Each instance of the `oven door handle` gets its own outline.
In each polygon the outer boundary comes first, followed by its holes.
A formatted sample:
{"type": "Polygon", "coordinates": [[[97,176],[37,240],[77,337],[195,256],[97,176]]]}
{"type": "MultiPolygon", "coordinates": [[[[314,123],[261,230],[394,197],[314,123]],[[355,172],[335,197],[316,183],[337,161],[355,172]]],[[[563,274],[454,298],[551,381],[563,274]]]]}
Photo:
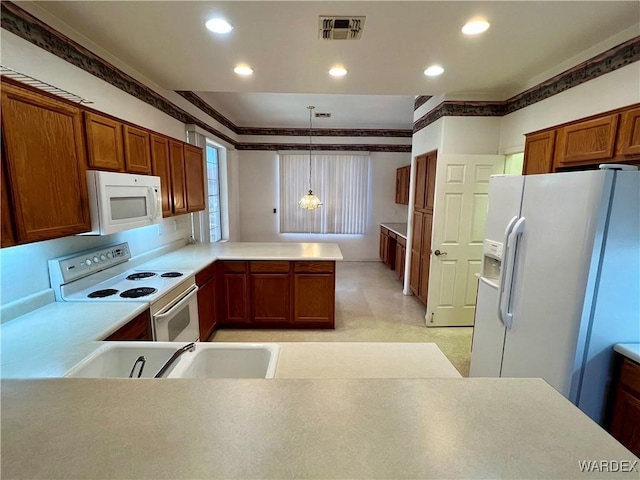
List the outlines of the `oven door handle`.
{"type": "Polygon", "coordinates": [[[174,302],[170,304],[158,313],[154,315],[154,320],[160,320],[167,317],[171,316],[175,310],[177,310],[192,299],[192,297],[196,295],[198,290],[198,285],[192,285],[189,289],[185,291],[181,297],[174,302]]]}

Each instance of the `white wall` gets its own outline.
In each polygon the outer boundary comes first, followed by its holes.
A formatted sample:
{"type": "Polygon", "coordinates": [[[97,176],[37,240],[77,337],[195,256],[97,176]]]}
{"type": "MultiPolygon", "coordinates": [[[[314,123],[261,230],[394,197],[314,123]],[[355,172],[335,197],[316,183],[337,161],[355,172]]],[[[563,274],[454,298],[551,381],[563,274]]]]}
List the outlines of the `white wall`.
{"type": "Polygon", "coordinates": [[[277,152],[254,151],[238,151],[238,158],[240,185],[240,228],[242,241],[278,242],[334,242],[339,244],[345,259],[352,260],[377,260],[379,255],[379,224],[386,222],[405,223],[407,218],[407,206],[395,204],[395,188],[396,168],[410,164],[411,155],[407,153],[371,153],[370,196],[370,215],[366,235],[329,235],[279,234],[279,215],[273,213],[273,208],[279,208],[278,171],[278,159],[277,152]]]}
{"type": "Polygon", "coordinates": [[[524,150],[525,139],[524,134],[613,109],[640,102],[640,62],[636,62],[627,66],[579,85],[522,109],[502,117],[501,133],[499,149],[500,153],[511,153],[524,150]]]}

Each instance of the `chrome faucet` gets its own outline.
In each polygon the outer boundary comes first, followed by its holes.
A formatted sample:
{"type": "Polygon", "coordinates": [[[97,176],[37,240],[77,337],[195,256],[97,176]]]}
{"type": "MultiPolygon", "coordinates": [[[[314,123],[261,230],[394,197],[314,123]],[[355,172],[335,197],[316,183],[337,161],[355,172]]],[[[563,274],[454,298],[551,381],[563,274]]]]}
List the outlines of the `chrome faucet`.
{"type": "Polygon", "coordinates": [[[129,378],[133,378],[134,373],[135,369],[139,362],[141,364],[140,369],[138,373],[137,378],[140,378],[142,374],[144,367],[146,363],[146,357],[144,356],[139,356],[134,363],[129,375],[129,378]]]}
{"type": "Polygon", "coordinates": [[[176,351],[155,375],[154,378],[161,378],[179,357],[187,351],[192,352],[194,351],[196,346],[194,342],[192,342],[182,347],[176,351]]]}

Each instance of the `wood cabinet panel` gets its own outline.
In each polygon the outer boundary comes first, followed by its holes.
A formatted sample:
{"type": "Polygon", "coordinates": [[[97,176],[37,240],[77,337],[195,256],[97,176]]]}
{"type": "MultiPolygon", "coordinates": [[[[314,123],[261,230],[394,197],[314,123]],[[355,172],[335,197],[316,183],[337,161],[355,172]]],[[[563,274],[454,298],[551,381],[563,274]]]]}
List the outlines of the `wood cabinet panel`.
{"type": "Polygon", "coordinates": [[[107,341],[151,341],[152,339],[150,324],[150,312],[147,310],[133,319],[108,337],[103,340],[107,341]]]}
{"type": "Polygon", "coordinates": [[[208,341],[216,327],[217,321],[217,314],[216,310],[217,306],[216,297],[216,281],[215,276],[210,277],[203,283],[198,283],[198,278],[196,275],[196,282],[199,287],[197,296],[198,304],[199,328],[200,341],[208,341]]]}
{"type": "Polygon", "coordinates": [[[20,243],[52,239],[89,231],[91,227],[89,213],[85,172],[86,162],[81,110],[74,106],[3,82],[1,99],[2,107],[2,138],[4,151],[3,162],[6,175],[3,196],[8,194],[12,212],[15,240],[20,243]]]}
{"type": "Polygon", "coordinates": [[[427,155],[426,176],[425,199],[425,210],[430,213],[433,213],[435,193],[435,184],[436,176],[437,160],[435,152],[427,155]]]}
{"type": "Polygon", "coordinates": [[[416,179],[415,186],[414,207],[415,209],[422,210],[426,208],[426,202],[427,186],[426,182],[427,176],[427,163],[428,155],[423,155],[416,158],[415,167],[416,165],[416,179]]]}
{"type": "Polygon", "coordinates": [[[151,162],[150,139],[150,135],[147,131],[124,124],[123,129],[124,142],[125,164],[125,170],[130,173],[147,174],[151,174],[151,162]]]}
{"type": "Polygon", "coordinates": [[[431,256],[431,234],[433,219],[433,215],[429,214],[424,214],[422,220],[422,248],[420,254],[420,274],[418,298],[426,305],[429,282],[429,272],[431,256]]]}
{"type": "Polygon", "coordinates": [[[289,273],[251,273],[250,278],[251,303],[252,321],[259,323],[289,323],[291,316],[291,306],[290,302],[291,294],[291,278],[289,273]]]}
{"type": "Polygon", "coordinates": [[[253,274],[253,272],[260,273],[289,273],[290,269],[290,261],[250,261],[249,264],[249,269],[253,274]]]}
{"type": "Polygon", "coordinates": [[[619,131],[616,152],[617,156],[640,156],[640,106],[639,108],[635,108],[622,113],[620,118],[619,131]]]}
{"type": "Polygon", "coordinates": [[[215,262],[210,264],[202,270],[195,275],[196,284],[199,286],[205,283],[215,276],[216,272],[217,265],[215,262]]]}
{"type": "Polygon", "coordinates": [[[12,212],[14,211],[10,198],[9,189],[9,185],[7,180],[7,176],[5,172],[5,166],[4,153],[2,156],[0,172],[0,186],[1,190],[0,207],[1,216],[0,233],[0,247],[8,247],[16,244],[16,238],[12,212]]]}
{"type": "Polygon", "coordinates": [[[194,212],[206,209],[205,186],[204,158],[202,149],[185,143],[184,148],[185,182],[187,205],[187,212],[194,212]]]}
{"type": "Polygon", "coordinates": [[[225,272],[247,272],[247,268],[248,262],[244,261],[221,261],[220,264],[220,268],[225,272]]]}
{"type": "Polygon", "coordinates": [[[87,142],[88,164],[91,169],[109,170],[119,172],[125,170],[122,124],[118,121],[89,112],[84,112],[85,127],[87,142]]]}
{"type": "Polygon", "coordinates": [[[619,390],[616,396],[615,412],[611,429],[611,434],[635,455],[640,457],[640,399],[629,393],[623,390],[619,390]]]}
{"type": "Polygon", "coordinates": [[[249,323],[249,314],[248,310],[249,302],[248,282],[246,273],[235,273],[225,272],[223,274],[225,323],[233,325],[240,325],[249,323]]]}
{"type": "Polygon", "coordinates": [[[543,174],[553,171],[553,160],[556,134],[555,130],[554,130],[526,136],[524,158],[523,174],[543,174]]]}
{"type": "Polygon", "coordinates": [[[173,214],[172,205],[172,192],[171,171],[169,149],[169,141],[167,138],[155,135],[151,135],[150,139],[151,149],[151,156],[152,174],[156,176],[160,177],[161,187],[163,217],[169,217],[173,214]]]}
{"type": "Polygon", "coordinates": [[[409,201],[410,175],[410,166],[404,166],[406,167],[401,167],[396,170],[396,186],[395,203],[400,204],[408,205],[409,201]]]}
{"type": "Polygon", "coordinates": [[[331,274],[308,274],[298,273],[294,275],[294,289],[295,295],[293,324],[311,324],[319,327],[334,328],[334,314],[335,276],[331,274]]]}
{"type": "Polygon", "coordinates": [[[333,273],[335,270],[335,261],[294,261],[294,272],[299,273],[333,273]]]}
{"type": "Polygon", "coordinates": [[[618,113],[599,118],[577,123],[560,128],[557,135],[556,160],[558,166],[564,166],[583,163],[590,163],[595,160],[605,161],[614,158],[615,144],[619,115],[618,113]]]}
{"type": "Polygon", "coordinates": [[[639,397],[640,397],[640,364],[638,364],[629,360],[625,359],[621,367],[620,376],[620,385],[631,393],[639,397]]]}
{"type": "Polygon", "coordinates": [[[411,242],[410,278],[410,290],[418,297],[420,288],[420,274],[422,239],[423,218],[424,212],[414,211],[413,218],[413,232],[411,242]]]}
{"type": "Polygon", "coordinates": [[[174,214],[183,214],[187,213],[186,185],[185,174],[185,168],[183,144],[177,141],[169,140],[170,167],[172,192],[172,209],[174,214]]]}
{"type": "Polygon", "coordinates": [[[395,270],[399,279],[403,282],[405,271],[406,247],[406,241],[401,237],[397,237],[396,249],[395,270]]]}

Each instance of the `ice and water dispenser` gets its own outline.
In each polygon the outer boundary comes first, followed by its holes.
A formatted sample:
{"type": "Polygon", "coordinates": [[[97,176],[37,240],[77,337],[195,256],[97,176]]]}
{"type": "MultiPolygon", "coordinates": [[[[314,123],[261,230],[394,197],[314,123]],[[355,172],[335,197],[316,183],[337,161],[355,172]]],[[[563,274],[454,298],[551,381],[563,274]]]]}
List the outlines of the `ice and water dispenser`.
{"type": "Polygon", "coordinates": [[[485,239],[483,243],[483,262],[481,275],[487,279],[493,281],[498,284],[500,280],[500,274],[503,252],[503,243],[487,239],[485,239]]]}

